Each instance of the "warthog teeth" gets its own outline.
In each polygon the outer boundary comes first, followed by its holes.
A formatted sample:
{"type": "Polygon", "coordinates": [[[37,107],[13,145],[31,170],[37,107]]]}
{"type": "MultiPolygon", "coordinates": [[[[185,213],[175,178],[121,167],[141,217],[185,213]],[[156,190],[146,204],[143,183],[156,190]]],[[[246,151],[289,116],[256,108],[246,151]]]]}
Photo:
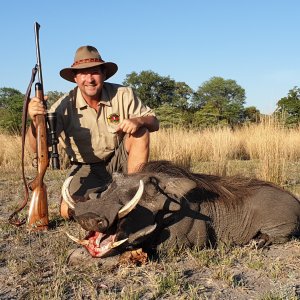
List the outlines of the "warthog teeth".
{"type": "Polygon", "coordinates": [[[134,209],[138,203],[142,196],[144,189],[144,184],[142,180],[140,180],[140,184],[137,192],[135,195],[124,207],[119,210],[118,214],[118,218],[120,219],[124,217],[134,209]]]}
{"type": "Polygon", "coordinates": [[[70,208],[74,210],[75,206],[75,203],[70,195],[69,190],[69,186],[71,181],[73,177],[72,175],[65,180],[63,184],[61,193],[64,200],[70,208]]]}
{"type": "Polygon", "coordinates": [[[81,240],[73,236],[67,232],[65,232],[68,237],[72,240],[78,244],[85,246],[89,244],[89,241],[87,240],[81,240]]]}
{"type": "Polygon", "coordinates": [[[104,235],[99,233],[98,237],[96,238],[95,242],[98,247],[100,246],[101,240],[103,236],[104,235]]]}
{"type": "Polygon", "coordinates": [[[128,238],[112,243],[111,248],[115,248],[119,246],[128,240],[128,238]]]}

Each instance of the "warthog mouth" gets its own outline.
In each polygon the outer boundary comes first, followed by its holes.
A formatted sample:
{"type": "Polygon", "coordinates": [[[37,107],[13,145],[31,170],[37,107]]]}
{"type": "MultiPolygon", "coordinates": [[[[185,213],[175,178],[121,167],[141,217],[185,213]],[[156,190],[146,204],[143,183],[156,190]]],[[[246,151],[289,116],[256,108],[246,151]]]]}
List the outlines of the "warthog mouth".
{"type": "MultiPolygon", "coordinates": [[[[70,238],[77,243],[84,246],[93,257],[102,257],[110,255],[114,252],[115,248],[119,246],[128,240],[128,238],[118,241],[116,241],[116,234],[110,235],[98,232],[99,231],[89,231],[88,235],[82,240],[75,237],[66,232],[69,238],[70,238]]],[[[118,211],[118,219],[124,218],[127,215],[135,208],[142,196],[144,189],[144,184],[141,179],[138,190],[132,199],[118,211]]],[[[70,208],[74,210],[76,205],[69,193],[69,184],[73,177],[69,177],[63,185],[62,190],[62,194],[64,199],[70,208]]]]}
{"type": "Polygon", "coordinates": [[[116,234],[112,235],[108,235],[98,232],[94,231],[90,231],[88,235],[84,238],[86,239],[81,240],[73,236],[66,232],[69,238],[70,238],[77,243],[84,246],[88,251],[91,255],[93,257],[104,257],[110,255],[115,251],[117,247],[127,241],[127,238],[119,241],[116,241],[116,234]]]}

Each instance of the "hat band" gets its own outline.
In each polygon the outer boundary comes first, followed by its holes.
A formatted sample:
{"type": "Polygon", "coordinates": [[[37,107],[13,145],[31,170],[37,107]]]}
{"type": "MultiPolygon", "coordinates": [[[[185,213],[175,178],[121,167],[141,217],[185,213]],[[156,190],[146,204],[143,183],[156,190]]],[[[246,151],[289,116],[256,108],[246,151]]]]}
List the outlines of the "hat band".
{"type": "Polygon", "coordinates": [[[98,58],[85,58],[87,59],[82,59],[74,62],[71,67],[85,63],[96,62],[103,62],[103,60],[98,58]]]}

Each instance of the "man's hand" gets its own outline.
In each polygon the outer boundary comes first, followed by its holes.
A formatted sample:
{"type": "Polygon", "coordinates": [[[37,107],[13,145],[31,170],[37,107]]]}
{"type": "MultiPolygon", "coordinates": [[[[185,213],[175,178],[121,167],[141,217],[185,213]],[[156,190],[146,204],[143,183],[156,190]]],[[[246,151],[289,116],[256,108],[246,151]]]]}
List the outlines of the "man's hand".
{"type": "MultiPolygon", "coordinates": [[[[29,117],[30,117],[32,121],[34,126],[36,125],[35,120],[36,115],[44,115],[46,114],[46,110],[44,106],[42,101],[38,98],[37,97],[33,97],[30,101],[28,107],[28,111],[29,117]]],[[[48,97],[45,97],[45,101],[46,99],[48,97]]]]}
{"type": "Polygon", "coordinates": [[[126,119],[121,122],[118,126],[117,130],[115,131],[119,132],[123,132],[129,134],[134,134],[142,125],[143,127],[143,123],[141,119],[141,118],[137,117],[139,118],[126,119]]]}

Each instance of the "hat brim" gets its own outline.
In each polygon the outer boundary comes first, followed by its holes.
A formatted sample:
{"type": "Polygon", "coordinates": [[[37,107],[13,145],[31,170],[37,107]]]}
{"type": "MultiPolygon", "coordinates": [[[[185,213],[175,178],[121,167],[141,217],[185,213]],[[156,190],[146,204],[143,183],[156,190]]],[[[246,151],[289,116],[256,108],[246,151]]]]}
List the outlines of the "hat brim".
{"type": "Polygon", "coordinates": [[[118,68],[118,67],[115,63],[111,62],[91,62],[89,63],[85,63],[79,66],[67,68],[62,69],[59,74],[64,79],[71,82],[75,82],[74,78],[76,70],[90,68],[96,66],[103,65],[105,68],[106,72],[106,76],[105,80],[109,79],[111,77],[117,72],[118,68]]]}

